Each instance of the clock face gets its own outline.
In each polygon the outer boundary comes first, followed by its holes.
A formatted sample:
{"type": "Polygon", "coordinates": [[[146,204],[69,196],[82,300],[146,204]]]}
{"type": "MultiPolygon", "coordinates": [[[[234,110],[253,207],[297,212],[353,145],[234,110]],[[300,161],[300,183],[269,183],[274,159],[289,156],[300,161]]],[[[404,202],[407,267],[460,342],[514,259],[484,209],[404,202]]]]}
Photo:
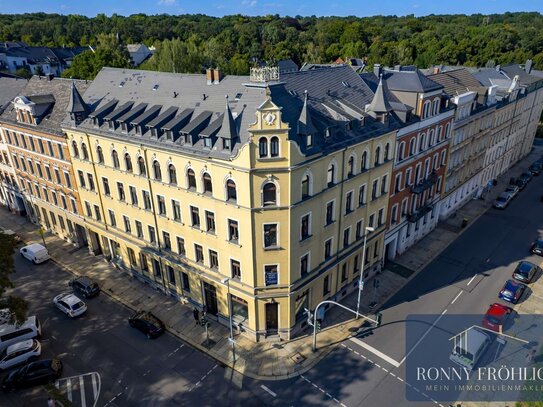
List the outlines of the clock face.
{"type": "Polygon", "coordinates": [[[274,123],[276,116],[270,112],[269,112],[264,116],[264,120],[268,126],[274,123]]]}

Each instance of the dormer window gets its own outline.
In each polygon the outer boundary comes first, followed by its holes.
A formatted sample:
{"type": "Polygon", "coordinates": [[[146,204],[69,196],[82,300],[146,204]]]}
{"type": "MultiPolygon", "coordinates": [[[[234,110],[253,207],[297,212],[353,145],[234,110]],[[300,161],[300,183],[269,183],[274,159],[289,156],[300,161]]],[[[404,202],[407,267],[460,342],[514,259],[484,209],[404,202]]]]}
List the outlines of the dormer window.
{"type": "Polygon", "coordinates": [[[212,142],[211,138],[207,137],[205,137],[203,138],[204,142],[204,147],[207,148],[211,149],[212,147],[212,142]]]}
{"type": "Polygon", "coordinates": [[[308,134],[306,140],[306,146],[309,147],[307,148],[312,147],[313,143],[313,136],[312,134],[308,134]]]}
{"type": "Polygon", "coordinates": [[[223,149],[228,150],[232,149],[231,148],[231,140],[229,139],[223,139],[223,149]]]}
{"type": "Polygon", "coordinates": [[[167,130],[166,133],[166,139],[170,141],[174,140],[173,139],[173,135],[171,130],[167,130]]]}

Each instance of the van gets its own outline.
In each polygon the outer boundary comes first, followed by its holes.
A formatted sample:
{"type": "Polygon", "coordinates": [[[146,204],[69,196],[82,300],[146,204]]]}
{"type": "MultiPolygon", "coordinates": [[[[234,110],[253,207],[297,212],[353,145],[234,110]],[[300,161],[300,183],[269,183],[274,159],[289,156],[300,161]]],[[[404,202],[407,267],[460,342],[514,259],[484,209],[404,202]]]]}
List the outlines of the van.
{"type": "Polygon", "coordinates": [[[18,326],[14,324],[8,324],[0,325],[0,351],[15,343],[19,342],[26,339],[33,339],[41,336],[42,332],[40,322],[36,316],[30,316],[22,325],[18,326]]]}
{"type": "Polygon", "coordinates": [[[35,243],[24,247],[20,249],[20,254],[24,257],[31,261],[35,264],[38,264],[47,261],[50,257],[47,249],[43,246],[35,243]]]}
{"type": "Polygon", "coordinates": [[[455,363],[470,370],[472,370],[491,342],[490,336],[484,332],[475,328],[472,328],[457,336],[454,341],[454,345],[450,359],[455,363]]]}

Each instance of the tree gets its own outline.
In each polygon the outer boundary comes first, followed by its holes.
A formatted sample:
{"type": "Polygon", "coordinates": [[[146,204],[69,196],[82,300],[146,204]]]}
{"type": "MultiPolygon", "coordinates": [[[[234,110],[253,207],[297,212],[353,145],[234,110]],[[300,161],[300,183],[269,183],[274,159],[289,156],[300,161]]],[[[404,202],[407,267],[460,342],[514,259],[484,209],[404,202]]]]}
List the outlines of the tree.
{"type": "Polygon", "coordinates": [[[28,79],[29,79],[33,76],[28,68],[20,68],[15,71],[15,75],[28,79]]]}
{"type": "Polygon", "coordinates": [[[19,324],[24,322],[26,318],[28,307],[27,301],[19,297],[11,296],[4,297],[6,290],[14,287],[14,285],[9,278],[10,274],[14,272],[14,263],[13,254],[15,246],[15,240],[13,235],[6,234],[2,231],[0,231],[0,294],[1,308],[8,308],[11,312],[11,322],[15,322],[19,324]]]}

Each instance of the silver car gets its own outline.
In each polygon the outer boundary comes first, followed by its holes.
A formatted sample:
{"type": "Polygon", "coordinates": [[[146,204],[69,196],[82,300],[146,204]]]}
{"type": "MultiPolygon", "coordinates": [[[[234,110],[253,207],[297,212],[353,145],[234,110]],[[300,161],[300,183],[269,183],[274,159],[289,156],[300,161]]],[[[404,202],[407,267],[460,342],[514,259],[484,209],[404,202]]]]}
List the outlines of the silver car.
{"type": "Polygon", "coordinates": [[[0,369],[5,370],[20,364],[35,360],[41,355],[41,343],[35,339],[27,339],[9,346],[0,355],[0,369]]]}
{"type": "Polygon", "coordinates": [[[519,191],[519,187],[515,185],[509,185],[505,190],[504,192],[509,193],[511,197],[512,198],[513,198],[517,195],[519,191]]]}
{"type": "Polygon", "coordinates": [[[502,192],[496,199],[493,204],[494,207],[497,208],[501,209],[505,209],[511,200],[512,198],[510,194],[506,192],[502,192]]]}

